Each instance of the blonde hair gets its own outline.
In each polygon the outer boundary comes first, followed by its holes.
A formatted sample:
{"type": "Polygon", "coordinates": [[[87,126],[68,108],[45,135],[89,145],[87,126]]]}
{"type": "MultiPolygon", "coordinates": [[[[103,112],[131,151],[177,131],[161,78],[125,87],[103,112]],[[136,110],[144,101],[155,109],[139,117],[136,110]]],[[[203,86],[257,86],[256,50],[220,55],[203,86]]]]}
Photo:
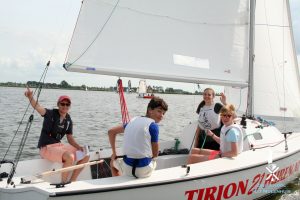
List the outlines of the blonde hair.
{"type": "Polygon", "coordinates": [[[235,109],[234,105],[230,104],[226,104],[228,105],[223,106],[220,111],[220,115],[224,115],[229,114],[233,116],[234,119],[236,116],[235,109]]]}

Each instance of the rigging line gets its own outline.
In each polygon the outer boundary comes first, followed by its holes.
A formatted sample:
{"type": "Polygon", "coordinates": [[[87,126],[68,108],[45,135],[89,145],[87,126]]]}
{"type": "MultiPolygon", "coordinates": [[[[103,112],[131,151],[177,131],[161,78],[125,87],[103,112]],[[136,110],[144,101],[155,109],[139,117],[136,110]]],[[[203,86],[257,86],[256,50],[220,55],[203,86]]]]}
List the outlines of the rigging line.
{"type": "MultiPolygon", "coordinates": [[[[193,97],[193,110],[195,108],[196,104],[196,96],[195,94],[193,97]]],[[[196,94],[196,86],[195,85],[197,84],[194,84],[194,93],[196,94]]]]}
{"type": "MultiPolygon", "coordinates": [[[[279,88],[276,74],[275,70],[274,57],[272,49],[271,41],[270,36],[270,31],[269,26],[267,26],[267,30],[268,36],[267,41],[269,45],[272,63],[273,68],[272,66],[275,81],[277,92],[277,99],[280,106],[279,88]]],[[[267,23],[266,24],[270,23],[269,22],[267,15],[266,1],[264,1],[264,7],[265,15],[265,19],[267,23]]]]}
{"type": "Polygon", "coordinates": [[[30,115],[30,116],[27,124],[23,135],[20,142],[19,147],[16,154],[14,161],[14,164],[11,169],[9,176],[7,180],[7,184],[11,184],[10,183],[15,173],[15,171],[17,167],[19,161],[23,150],[29,133],[32,124],[33,118],[33,114],[30,115]]]}
{"type": "MultiPolygon", "coordinates": [[[[33,114],[35,110],[41,92],[42,84],[43,83],[44,83],[47,72],[50,65],[50,61],[47,62],[47,63],[44,71],[41,78],[40,79],[38,87],[36,88],[34,93],[33,96],[37,90],[37,98],[36,102],[37,102],[34,107],[28,121],[19,145],[14,161],[14,163],[11,169],[9,176],[7,180],[7,185],[10,184],[11,181],[15,173],[15,171],[16,169],[21,156],[31,127],[33,119],[33,114]]],[[[14,139],[17,134],[21,124],[23,121],[24,117],[26,114],[28,110],[31,103],[30,103],[32,99],[31,99],[22,118],[22,119],[14,136],[13,139],[10,144],[5,155],[6,157],[8,150],[9,150],[14,139]]]]}
{"type": "MultiPolygon", "coordinates": [[[[261,149],[269,147],[274,147],[280,144],[282,144],[280,143],[287,141],[284,139],[278,142],[268,143],[258,145],[256,146],[265,145],[267,146],[258,147],[254,148],[253,146],[252,150],[259,149],[261,149]],[[275,144],[273,145],[268,145],[270,144],[275,144]]],[[[300,134],[297,134],[292,137],[294,138],[299,137],[300,135],[300,134]]],[[[288,136],[286,137],[288,138],[292,136],[290,135],[288,136]]]]}
{"type": "MultiPolygon", "coordinates": [[[[239,104],[236,110],[236,112],[239,112],[240,110],[241,105],[242,93],[242,88],[239,88],[239,93],[240,91],[239,98],[239,104]]],[[[241,112],[242,112],[242,111],[241,110],[241,112]]]]}
{"type": "MultiPolygon", "coordinates": [[[[196,137],[197,131],[195,131],[193,138],[191,142],[191,144],[189,148],[189,154],[191,154],[191,149],[193,148],[194,140],[196,143],[195,139],[196,137]]],[[[194,109],[195,107],[196,103],[195,100],[196,102],[195,98],[199,95],[194,95],[194,109]]],[[[197,86],[199,90],[199,94],[200,94],[201,88],[200,84],[197,84],[197,86]]],[[[187,165],[188,161],[188,156],[185,162],[187,165]]],[[[194,91],[196,91],[195,84],[194,85],[194,91]]],[[[191,125],[191,122],[190,123],[191,125]]]]}
{"type": "MultiPolygon", "coordinates": [[[[5,159],[12,145],[13,141],[14,141],[16,136],[19,132],[20,127],[23,122],[27,112],[28,112],[30,105],[30,101],[32,100],[30,100],[25,110],[24,115],[23,115],[16,131],[6,151],[3,158],[2,157],[2,162],[5,159]]],[[[41,83],[42,80],[43,82],[43,84],[47,73],[47,71],[48,70],[50,63],[50,61],[48,61],[45,68],[39,81],[39,83],[41,83]]],[[[39,92],[41,87],[40,86],[42,84],[39,84],[39,86],[35,89],[33,93],[33,97],[38,90],[38,94],[36,102],[37,101],[38,103],[39,92]]],[[[34,107],[33,112],[35,109],[34,107]]]]}
{"type": "Polygon", "coordinates": [[[248,108],[250,104],[248,100],[250,95],[249,93],[249,89],[247,95],[247,99],[246,106],[245,115],[248,116],[248,108]]]}
{"type": "MultiPolygon", "coordinates": [[[[283,70],[282,74],[283,82],[282,80],[283,88],[283,117],[284,132],[286,132],[286,103],[285,99],[286,101],[285,84],[285,51],[284,47],[285,47],[284,45],[285,41],[284,36],[285,38],[284,31],[284,27],[282,27],[282,58],[283,59],[282,62],[282,72],[283,70]]],[[[282,23],[284,26],[284,6],[282,6],[282,23]]],[[[282,0],[283,5],[285,5],[286,0],[282,0]]]]}
{"type": "MultiPolygon", "coordinates": [[[[104,176],[106,177],[110,177],[111,176],[110,172],[105,170],[104,176]]],[[[104,158],[104,163],[108,168],[108,169],[112,168],[110,166],[104,158]]],[[[103,164],[103,168],[104,170],[104,166],[103,164]]]]}
{"type": "MultiPolygon", "coordinates": [[[[196,85],[195,83],[194,86],[194,91],[195,95],[193,95],[194,99],[193,97],[193,112],[196,106],[196,97],[199,95],[196,95],[196,90],[197,92],[196,85]]],[[[197,84],[197,88],[199,89],[199,94],[200,92],[200,86],[201,85],[197,84]]]]}
{"type": "MultiPolygon", "coordinates": [[[[197,132],[198,131],[195,131],[191,144],[189,148],[189,152],[188,150],[189,153],[187,154],[191,155],[191,151],[193,147],[194,141],[197,142],[195,140],[197,132]]],[[[189,157],[188,155],[185,161],[185,165],[189,164],[188,163],[189,157]]]]}
{"type": "Polygon", "coordinates": [[[99,32],[97,33],[95,37],[85,50],[71,63],[69,63],[69,66],[74,64],[77,61],[85,54],[98,38],[103,31],[106,26],[108,22],[111,18],[113,14],[118,6],[120,0],[118,0],[116,4],[115,4],[108,17],[104,24],[101,28],[99,32]]]}
{"type": "MultiPolygon", "coordinates": [[[[77,18],[74,29],[73,30],[70,44],[69,44],[66,56],[65,55],[64,63],[66,63],[66,62],[69,52],[71,45],[71,43],[73,39],[74,33],[78,23],[80,14],[81,14],[82,7],[84,0],[82,0],[81,5],[81,7],[78,15],[77,18]]],[[[62,66],[65,68],[65,64],[62,66]]]]}
{"type": "MultiPolygon", "coordinates": [[[[62,38],[62,34],[63,30],[66,26],[66,21],[64,20],[58,19],[58,18],[57,16],[55,21],[57,22],[58,26],[59,25],[58,21],[61,21],[65,23],[60,23],[60,25],[57,37],[56,38],[54,41],[55,41],[55,43],[52,50],[50,54],[50,56],[49,60],[51,60],[53,55],[57,48],[58,44],[59,38],[62,38]]],[[[66,10],[64,18],[65,19],[69,18],[71,12],[70,12],[72,8],[72,5],[74,4],[71,3],[72,1],[73,0],[69,1],[69,5],[67,6],[68,10],[66,10]]]]}
{"type": "MultiPolygon", "coordinates": [[[[282,140],[276,143],[275,142],[273,143],[269,143],[261,144],[262,145],[266,145],[264,146],[258,147],[254,148],[256,147],[252,147],[252,150],[261,149],[270,147],[274,147],[280,144],[286,140],[282,140]],[[275,144],[273,145],[268,145],[270,144],[275,144]]],[[[258,144],[257,146],[259,146],[258,144]]]]}
{"type": "MultiPolygon", "coordinates": [[[[193,138],[191,142],[191,144],[189,148],[189,154],[191,154],[191,151],[193,147],[194,142],[196,142],[195,140],[197,132],[196,130],[193,137],[193,138]]],[[[200,96],[201,89],[201,85],[199,84],[197,84],[197,88],[199,89],[199,96],[200,96]]],[[[194,109],[196,104],[195,100],[196,101],[195,99],[198,95],[194,95],[194,109]]],[[[188,156],[185,162],[186,165],[188,162],[188,156]]],[[[195,84],[194,85],[194,91],[196,91],[195,84]]],[[[190,123],[191,125],[191,122],[190,123]]]]}

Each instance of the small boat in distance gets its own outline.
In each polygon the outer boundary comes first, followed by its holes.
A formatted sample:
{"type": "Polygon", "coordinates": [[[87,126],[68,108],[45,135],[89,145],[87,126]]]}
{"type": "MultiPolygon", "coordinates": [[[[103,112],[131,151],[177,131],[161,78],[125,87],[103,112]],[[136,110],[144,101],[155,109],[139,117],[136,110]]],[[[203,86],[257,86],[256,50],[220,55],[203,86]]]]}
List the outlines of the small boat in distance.
{"type": "Polygon", "coordinates": [[[137,98],[141,98],[150,99],[155,95],[151,92],[148,92],[148,87],[147,89],[146,81],[144,80],[140,80],[139,82],[138,93],[137,98]]]}
{"type": "Polygon", "coordinates": [[[154,97],[154,94],[152,93],[150,94],[145,95],[141,98],[150,99],[154,97]]]}

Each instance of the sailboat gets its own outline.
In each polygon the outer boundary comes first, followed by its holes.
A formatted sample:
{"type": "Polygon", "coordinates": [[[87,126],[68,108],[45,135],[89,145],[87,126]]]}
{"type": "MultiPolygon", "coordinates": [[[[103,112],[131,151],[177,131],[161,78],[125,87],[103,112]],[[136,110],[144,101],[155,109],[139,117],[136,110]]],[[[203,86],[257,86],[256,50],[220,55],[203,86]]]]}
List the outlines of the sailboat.
{"type": "Polygon", "coordinates": [[[137,97],[140,98],[147,98],[145,99],[150,98],[151,98],[155,95],[152,94],[152,95],[148,93],[147,92],[147,88],[146,81],[144,80],[140,80],[139,82],[138,93],[137,97]]]}
{"type": "Polygon", "coordinates": [[[132,80],[128,80],[128,82],[127,93],[131,93],[132,92],[131,81],[132,80]]]}
{"type": "MultiPolygon", "coordinates": [[[[161,155],[157,159],[157,168],[150,177],[139,179],[127,176],[105,177],[102,173],[105,169],[100,164],[93,168],[85,167],[78,180],[62,187],[56,187],[49,183],[57,183],[60,178],[59,174],[43,177],[40,173],[36,180],[28,181],[28,177],[60,166],[42,159],[20,161],[11,182],[7,184],[7,177],[0,182],[0,200],[37,199],[41,200],[56,199],[138,199],[184,199],[188,200],[225,199],[259,199],[277,191],[296,178],[300,171],[300,133],[280,132],[276,127],[262,121],[258,122],[257,117],[274,117],[286,119],[300,117],[300,108],[299,71],[295,51],[288,0],[194,0],[190,1],[176,0],[157,1],[153,0],[83,0],[82,5],[64,66],[67,71],[74,72],[101,74],[113,76],[195,83],[225,86],[229,102],[242,102],[239,108],[240,113],[246,115],[237,120],[244,132],[244,151],[238,156],[231,159],[222,158],[186,166],[188,154],[161,155]]],[[[197,123],[193,122],[183,129],[179,139],[179,148],[189,148],[192,144],[197,123]]],[[[108,149],[96,152],[90,152],[90,160],[108,159],[112,152],[108,149]]],[[[167,141],[160,144],[160,150],[173,149],[176,141],[167,141]]],[[[0,172],[10,172],[11,163],[2,163],[0,172]]],[[[123,155],[120,148],[118,154],[123,155]]]]}

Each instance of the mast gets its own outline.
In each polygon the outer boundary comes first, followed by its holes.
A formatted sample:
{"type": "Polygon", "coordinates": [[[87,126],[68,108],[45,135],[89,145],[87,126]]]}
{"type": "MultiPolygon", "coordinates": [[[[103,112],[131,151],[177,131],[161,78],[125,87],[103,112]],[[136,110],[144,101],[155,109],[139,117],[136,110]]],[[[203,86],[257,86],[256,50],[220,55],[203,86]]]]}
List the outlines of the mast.
{"type": "Polygon", "coordinates": [[[255,24],[255,8],[256,0],[250,0],[250,21],[249,40],[249,81],[248,86],[247,109],[246,116],[250,117],[254,116],[254,81],[253,77],[254,73],[254,59],[255,55],[254,54],[254,50],[255,24]]]}

